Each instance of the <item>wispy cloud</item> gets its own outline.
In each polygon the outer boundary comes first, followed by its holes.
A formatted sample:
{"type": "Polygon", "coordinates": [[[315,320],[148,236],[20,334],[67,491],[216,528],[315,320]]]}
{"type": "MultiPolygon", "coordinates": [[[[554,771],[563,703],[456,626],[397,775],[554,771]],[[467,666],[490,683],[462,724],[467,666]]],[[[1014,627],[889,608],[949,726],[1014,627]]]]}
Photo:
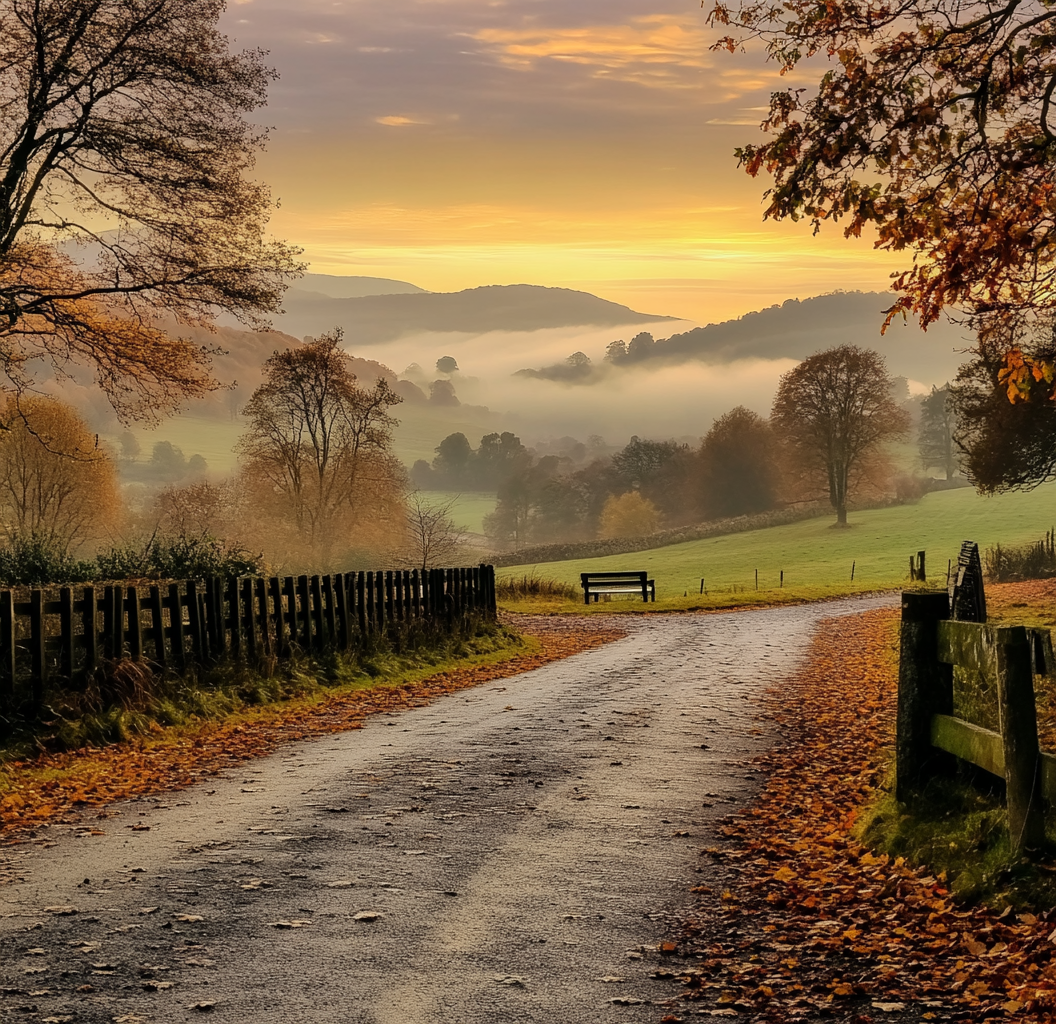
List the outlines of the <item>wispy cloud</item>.
{"type": "Polygon", "coordinates": [[[688,24],[684,18],[661,14],[636,17],[622,25],[587,25],[563,28],[539,27],[510,29],[486,28],[473,34],[473,38],[487,47],[507,66],[527,70],[537,69],[542,62],[553,62],[583,66],[595,78],[629,82],[652,88],[675,89],[699,88],[701,72],[715,65],[708,49],[712,38],[700,18],[696,24],[688,24]]]}

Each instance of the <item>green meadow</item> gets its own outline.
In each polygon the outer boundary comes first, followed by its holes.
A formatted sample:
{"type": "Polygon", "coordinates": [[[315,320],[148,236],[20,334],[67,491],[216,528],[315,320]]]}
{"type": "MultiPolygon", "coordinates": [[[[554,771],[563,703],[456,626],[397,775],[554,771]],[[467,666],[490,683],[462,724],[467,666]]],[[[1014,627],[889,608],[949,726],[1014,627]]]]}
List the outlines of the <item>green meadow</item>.
{"type": "Polygon", "coordinates": [[[698,598],[702,577],[709,595],[720,600],[699,603],[727,605],[735,594],[754,604],[757,569],[760,598],[767,591],[772,599],[805,599],[866,590],[897,588],[908,583],[909,555],[926,550],[929,580],[945,584],[948,560],[956,559],[962,540],[974,540],[984,549],[995,544],[1010,545],[1038,539],[1056,522],[1056,486],[1053,482],[1030,492],[983,497],[970,488],[933,493],[910,505],[851,513],[849,528],[837,530],[828,516],[795,524],[695,541],[625,555],[518,566],[499,570],[500,575],[533,575],[578,585],[580,572],[624,569],[647,570],[656,581],[658,606],[670,601],[683,606],[683,595],[698,598]],[[779,590],[783,570],[785,594],[772,593],[779,590]]]}
{"type": "Polygon", "coordinates": [[[494,494],[469,492],[425,491],[422,497],[430,504],[437,505],[451,501],[450,518],[457,526],[462,527],[475,534],[483,534],[483,518],[495,509],[498,500],[494,494]]]}

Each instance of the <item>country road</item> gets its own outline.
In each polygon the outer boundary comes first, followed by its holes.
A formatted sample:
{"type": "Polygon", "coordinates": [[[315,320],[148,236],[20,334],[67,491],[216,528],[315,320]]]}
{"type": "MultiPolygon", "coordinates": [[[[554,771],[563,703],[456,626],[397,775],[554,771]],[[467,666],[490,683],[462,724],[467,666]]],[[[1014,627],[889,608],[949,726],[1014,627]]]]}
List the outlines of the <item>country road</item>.
{"type": "Polygon", "coordinates": [[[528,673],[442,698],[428,707],[370,719],[362,730],[296,743],[186,791],[114,806],[91,826],[42,828],[36,844],[0,848],[0,1021],[186,1021],[207,1014],[217,1021],[316,1024],[593,1024],[658,1022],[671,988],[649,977],[662,966],[657,947],[715,868],[699,851],[713,842],[715,822],[751,795],[756,782],[750,757],[773,739],[758,711],[757,696],[794,670],[821,619],[894,603],[890,597],[729,614],[620,618],[628,638],[528,673]]]}

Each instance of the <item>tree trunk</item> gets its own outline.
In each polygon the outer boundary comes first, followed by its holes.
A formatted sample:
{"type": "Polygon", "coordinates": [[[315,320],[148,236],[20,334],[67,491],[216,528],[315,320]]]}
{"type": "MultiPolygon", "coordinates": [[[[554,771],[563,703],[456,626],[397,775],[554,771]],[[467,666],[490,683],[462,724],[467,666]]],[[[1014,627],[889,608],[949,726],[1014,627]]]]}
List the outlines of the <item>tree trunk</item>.
{"type": "Polygon", "coordinates": [[[841,503],[836,507],[837,519],[837,526],[847,526],[847,508],[845,503],[841,503]]]}

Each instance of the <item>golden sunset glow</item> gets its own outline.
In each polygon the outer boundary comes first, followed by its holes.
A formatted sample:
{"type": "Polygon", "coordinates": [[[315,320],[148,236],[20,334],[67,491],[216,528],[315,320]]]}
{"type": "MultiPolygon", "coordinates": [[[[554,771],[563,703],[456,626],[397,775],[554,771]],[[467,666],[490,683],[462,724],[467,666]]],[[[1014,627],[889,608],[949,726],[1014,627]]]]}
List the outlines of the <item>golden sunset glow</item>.
{"type": "Polygon", "coordinates": [[[582,288],[632,306],[703,321],[727,318],[767,304],[842,288],[883,289],[898,262],[864,241],[846,242],[837,227],[813,238],[806,224],[775,224],[762,221],[764,180],[751,180],[737,168],[733,150],[756,136],[778,76],[759,53],[732,55],[710,51],[716,35],[700,9],[660,9],[642,2],[531,5],[410,0],[325,4],[316,0],[247,0],[229,11],[230,32],[238,44],[266,46],[281,76],[266,114],[276,130],[259,170],[282,204],[272,225],[277,234],[301,245],[315,272],[400,278],[434,291],[517,282],[582,288]]]}

